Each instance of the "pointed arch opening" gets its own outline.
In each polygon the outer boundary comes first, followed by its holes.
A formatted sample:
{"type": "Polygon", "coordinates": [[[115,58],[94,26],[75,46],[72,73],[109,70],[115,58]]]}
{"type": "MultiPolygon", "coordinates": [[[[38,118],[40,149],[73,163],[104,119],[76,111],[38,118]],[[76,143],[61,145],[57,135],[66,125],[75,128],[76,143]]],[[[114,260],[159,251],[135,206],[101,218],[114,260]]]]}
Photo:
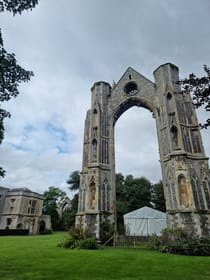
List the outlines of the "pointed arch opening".
{"type": "Polygon", "coordinates": [[[114,131],[115,135],[115,159],[116,173],[122,172],[124,176],[131,174],[136,177],[144,176],[153,182],[158,182],[161,178],[161,170],[159,162],[158,144],[155,120],[152,117],[151,112],[142,108],[132,107],[122,114],[118,120],[115,125],[114,131]]]}

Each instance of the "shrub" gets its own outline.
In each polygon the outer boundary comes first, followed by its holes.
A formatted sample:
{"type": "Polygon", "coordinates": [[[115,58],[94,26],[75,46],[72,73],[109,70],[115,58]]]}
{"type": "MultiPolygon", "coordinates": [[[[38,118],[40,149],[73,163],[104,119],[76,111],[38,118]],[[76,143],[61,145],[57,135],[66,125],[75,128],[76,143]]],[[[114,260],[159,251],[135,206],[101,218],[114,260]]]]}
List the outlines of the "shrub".
{"type": "Polygon", "coordinates": [[[149,249],[159,250],[160,252],[164,252],[177,254],[188,255],[210,256],[210,238],[197,237],[191,238],[183,231],[183,229],[178,228],[176,229],[167,229],[163,230],[163,232],[162,236],[158,237],[159,236],[153,236],[149,239],[148,244],[149,249]]]}
{"type": "Polygon", "coordinates": [[[68,232],[70,236],[71,236],[76,240],[80,240],[86,238],[86,235],[84,231],[81,227],[71,227],[68,232]]]}
{"type": "Polygon", "coordinates": [[[95,238],[85,238],[87,239],[80,240],[79,243],[78,247],[81,249],[97,249],[98,247],[97,242],[95,238]]]}
{"type": "MultiPolygon", "coordinates": [[[[101,234],[100,239],[102,243],[102,244],[106,242],[113,236],[114,232],[114,225],[107,220],[106,220],[102,222],[101,223],[100,227],[101,231],[101,234]]],[[[112,242],[111,240],[111,244],[109,243],[108,245],[112,245],[113,240],[112,242]]]]}
{"type": "Polygon", "coordinates": [[[65,237],[62,241],[57,244],[58,247],[65,248],[73,249],[77,247],[77,241],[71,236],[67,236],[69,237],[65,237]]]}
{"type": "Polygon", "coordinates": [[[96,239],[94,238],[88,238],[87,235],[82,228],[78,227],[72,227],[69,231],[69,236],[65,237],[62,241],[57,244],[58,247],[65,248],[73,249],[77,248],[84,249],[96,249],[98,248],[96,239]]]}

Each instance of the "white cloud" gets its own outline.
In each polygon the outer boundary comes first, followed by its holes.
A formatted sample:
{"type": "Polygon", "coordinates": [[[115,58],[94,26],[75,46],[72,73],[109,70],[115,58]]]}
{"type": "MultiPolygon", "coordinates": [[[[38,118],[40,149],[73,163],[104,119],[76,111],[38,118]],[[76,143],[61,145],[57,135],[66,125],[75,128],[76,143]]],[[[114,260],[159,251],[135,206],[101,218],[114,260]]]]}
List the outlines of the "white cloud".
{"type": "MultiPolygon", "coordinates": [[[[12,113],[12,119],[5,121],[5,139],[0,148],[1,164],[7,171],[7,176],[1,181],[2,185],[18,187],[28,187],[36,191],[42,192],[52,184],[67,190],[65,182],[72,171],[81,169],[84,121],[86,113],[90,106],[91,98],[90,88],[95,81],[104,80],[111,83],[118,80],[127,68],[131,66],[148,78],[153,80],[152,72],[160,65],[166,62],[175,63],[180,69],[181,78],[194,71],[198,75],[203,74],[202,64],[210,65],[208,12],[210,7],[208,0],[200,2],[193,0],[189,3],[182,0],[173,1],[133,0],[129,2],[125,0],[88,0],[56,1],[44,0],[34,10],[15,17],[7,13],[1,14],[1,24],[5,47],[11,52],[15,53],[18,61],[24,68],[33,70],[35,74],[30,83],[19,86],[21,93],[16,99],[2,105],[12,113]]],[[[141,108],[134,108],[123,114],[116,124],[116,169],[125,175],[131,173],[135,176],[146,176],[151,180],[156,181],[161,178],[155,122],[150,113],[141,108]]],[[[207,155],[210,155],[210,146],[209,142],[210,130],[202,132],[207,155]]]]}

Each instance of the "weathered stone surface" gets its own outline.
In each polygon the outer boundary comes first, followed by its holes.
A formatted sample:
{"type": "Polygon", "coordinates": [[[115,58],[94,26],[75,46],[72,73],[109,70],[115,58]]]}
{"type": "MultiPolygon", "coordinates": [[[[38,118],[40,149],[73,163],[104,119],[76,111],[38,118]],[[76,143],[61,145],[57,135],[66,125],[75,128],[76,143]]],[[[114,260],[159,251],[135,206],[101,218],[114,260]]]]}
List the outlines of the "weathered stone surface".
{"type": "Polygon", "coordinates": [[[88,229],[95,237],[100,238],[100,222],[107,218],[111,223],[115,223],[116,204],[115,193],[115,165],[114,142],[114,127],[117,120],[126,110],[133,106],[145,107],[152,112],[156,122],[164,189],[169,227],[183,227],[192,235],[206,236],[210,234],[210,181],[208,159],[205,154],[195,112],[190,95],[181,94],[180,87],[177,82],[179,80],[178,67],[169,62],[157,68],[154,72],[155,84],[130,67],[126,71],[119,81],[113,88],[107,83],[102,81],[95,83],[91,89],[92,93],[91,109],[87,113],[85,124],[83,159],[79,197],[79,203],[76,224],[88,229]]]}
{"type": "Polygon", "coordinates": [[[39,233],[40,223],[43,222],[46,230],[47,229],[51,230],[51,220],[49,215],[42,216],[43,196],[37,193],[33,192],[26,188],[21,188],[11,189],[0,187],[0,229],[28,229],[30,234],[35,234],[39,233]]]}

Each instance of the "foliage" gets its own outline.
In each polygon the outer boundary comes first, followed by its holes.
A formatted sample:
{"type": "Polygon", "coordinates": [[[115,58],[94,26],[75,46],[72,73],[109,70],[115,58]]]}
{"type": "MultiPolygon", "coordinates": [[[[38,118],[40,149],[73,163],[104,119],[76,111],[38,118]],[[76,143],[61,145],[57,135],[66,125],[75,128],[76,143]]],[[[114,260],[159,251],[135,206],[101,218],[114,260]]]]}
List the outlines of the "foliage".
{"type": "MultiPolygon", "coordinates": [[[[112,224],[107,220],[106,220],[102,222],[100,226],[100,232],[101,232],[100,236],[100,240],[102,243],[103,244],[109,240],[114,234],[114,225],[112,224]]],[[[111,244],[109,243],[109,245],[113,245],[111,244]]]]}
{"type": "Polygon", "coordinates": [[[89,238],[84,239],[80,240],[78,244],[78,248],[83,249],[98,249],[98,245],[96,239],[94,238],[89,237],[89,238]]]}
{"type": "Polygon", "coordinates": [[[44,192],[43,197],[44,195],[43,208],[43,214],[50,215],[51,217],[52,227],[53,229],[57,229],[61,227],[61,221],[57,209],[62,206],[63,202],[66,200],[67,196],[65,192],[61,190],[58,187],[50,186],[47,191],[44,192]]]}
{"type": "Polygon", "coordinates": [[[64,213],[63,216],[63,224],[65,229],[68,229],[75,225],[75,217],[77,212],[78,204],[78,193],[76,193],[71,201],[71,209],[64,213]]]}
{"type": "Polygon", "coordinates": [[[166,212],[165,200],[164,196],[163,185],[162,181],[159,181],[159,182],[153,185],[153,196],[152,201],[154,204],[154,208],[160,211],[165,212],[166,212]]]}
{"type": "Polygon", "coordinates": [[[116,200],[117,216],[117,220],[118,228],[123,228],[123,216],[124,214],[142,207],[145,206],[152,207],[152,185],[150,181],[143,177],[137,178],[135,178],[131,175],[127,175],[124,179],[124,176],[120,173],[121,174],[116,174],[116,200]]]}
{"type": "Polygon", "coordinates": [[[38,4],[38,0],[1,0],[0,3],[0,12],[4,12],[5,10],[13,13],[13,15],[16,15],[17,13],[21,14],[23,10],[31,10],[38,4]]]}
{"type": "MultiPolygon", "coordinates": [[[[210,110],[210,68],[205,65],[203,67],[205,74],[204,76],[199,78],[193,73],[188,76],[190,77],[184,79],[179,82],[182,86],[182,92],[188,94],[192,94],[193,102],[196,108],[203,107],[204,105],[204,109],[209,112],[210,110]]],[[[201,128],[207,128],[210,124],[210,118],[208,118],[205,123],[201,124],[200,123],[201,128]]]]}
{"type": "Polygon", "coordinates": [[[209,280],[209,267],[210,257],[204,257],[196,256],[192,257],[186,256],[167,254],[163,254],[157,251],[137,249],[137,248],[128,249],[120,248],[111,248],[100,250],[67,250],[61,249],[55,246],[64,236],[64,232],[55,232],[49,235],[13,236],[1,236],[0,273],[1,280],[19,280],[28,279],[33,280],[37,279],[52,280],[63,279],[67,280],[78,279],[82,280],[91,279],[93,280],[98,279],[108,280],[119,279],[142,279],[146,280],[150,279],[161,280],[166,279],[175,280],[179,279],[202,280],[209,280]]]}
{"type": "Polygon", "coordinates": [[[57,244],[57,247],[64,248],[66,248],[73,249],[77,247],[78,241],[71,236],[66,236],[64,239],[57,244]]]}
{"type": "MultiPolygon", "coordinates": [[[[4,47],[3,42],[2,34],[0,28],[0,102],[9,101],[12,97],[16,97],[19,93],[18,85],[22,82],[28,82],[33,75],[33,72],[25,70],[18,64],[14,53],[8,53],[4,47]]],[[[10,0],[12,1],[4,0],[0,0],[0,12],[4,12],[6,10],[13,13],[15,16],[18,12],[20,15],[22,11],[26,10],[30,10],[38,4],[38,0],[10,0]]],[[[3,122],[6,117],[11,117],[11,114],[0,106],[0,145],[4,137],[4,126],[3,122]]],[[[0,166],[0,177],[5,177],[5,170],[0,166]]]]}
{"type": "Polygon", "coordinates": [[[1,166],[0,169],[0,177],[4,178],[3,177],[5,176],[6,172],[1,166]]]}
{"type": "Polygon", "coordinates": [[[79,171],[74,171],[70,174],[69,178],[66,183],[69,185],[69,189],[72,191],[74,191],[79,190],[80,180],[80,176],[79,171]]]}
{"type": "Polygon", "coordinates": [[[67,236],[61,241],[56,245],[59,247],[73,249],[77,248],[82,249],[97,249],[98,247],[96,239],[88,236],[86,232],[80,227],[73,227],[68,231],[69,235],[67,236]]]}
{"type": "MultiPolygon", "coordinates": [[[[64,214],[63,219],[64,225],[66,229],[72,227],[75,223],[75,217],[77,212],[78,206],[78,193],[76,193],[73,198],[71,202],[71,209],[67,212],[64,214]]],[[[72,191],[77,191],[79,190],[80,180],[80,176],[79,171],[73,171],[70,175],[66,183],[70,186],[68,188],[72,191]]]]}
{"type": "Polygon", "coordinates": [[[74,226],[70,228],[68,232],[70,236],[76,240],[78,240],[85,239],[87,236],[82,227],[74,227],[74,226]]]}
{"type": "Polygon", "coordinates": [[[148,243],[148,247],[151,249],[160,251],[161,252],[162,252],[185,255],[206,256],[210,256],[210,238],[196,237],[189,237],[183,229],[179,228],[173,229],[168,229],[168,228],[163,230],[162,234],[163,235],[159,237],[154,235],[150,239],[148,243]]]}

